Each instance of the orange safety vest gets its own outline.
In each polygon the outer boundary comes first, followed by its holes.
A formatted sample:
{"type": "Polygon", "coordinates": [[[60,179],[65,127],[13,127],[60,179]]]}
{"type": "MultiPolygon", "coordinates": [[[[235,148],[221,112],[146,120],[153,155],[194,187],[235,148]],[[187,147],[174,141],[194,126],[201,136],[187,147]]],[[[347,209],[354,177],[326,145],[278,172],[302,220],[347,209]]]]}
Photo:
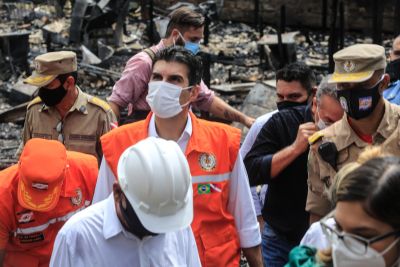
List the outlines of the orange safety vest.
{"type": "MultiPolygon", "coordinates": [[[[230,178],[238,153],[240,142],[240,130],[224,124],[206,121],[198,119],[191,113],[189,113],[192,121],[192,134],[185,152],[191,171],[194,196],[194,218],[191,226],[196,240],[198,250],[202,265],[206,267],[211,266],[219,267],[224,266],[239,266],[240,254],[239,240],[232,214],[228,210],[230,178]]],[[[103,154],[115,177],[117,177],[117,166],[119,158],[125,149],[148,137],[148,128],[152,112],[145,120],[122,126],[104,135],[101,139],[103,154]]]]}
{"type": "MultiPolygon", "coordinates": [[[[28,210],[18,204],[17,191],[19,177],[18,174],[18,164],[14,165],[0,172],[0,241],[5,251],[4,267],[42,267],[49,265],[54,242],[57,234],[60,229],[71,216],[90,205],[93,195],[98,173],[98,166],[97,159],[93,156],[77,152],[73,152],[67,151],[67,159],[69,167],[63,185],[59,201],[55,209],[49,212],[39,212],[28,210]]],[[[43,168],[46,168],[46,164],[52,164],[47,162],[43,162],[43,168]]]]}

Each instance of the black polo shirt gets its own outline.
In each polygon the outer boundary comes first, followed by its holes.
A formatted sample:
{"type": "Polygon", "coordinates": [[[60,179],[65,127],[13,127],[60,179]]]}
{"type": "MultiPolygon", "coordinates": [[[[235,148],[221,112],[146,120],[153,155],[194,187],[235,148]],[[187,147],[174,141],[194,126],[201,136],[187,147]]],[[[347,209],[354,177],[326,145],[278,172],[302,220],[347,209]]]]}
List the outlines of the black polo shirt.
{"type": "Polygon", "coordinates": [[[271,165],[273,155],[293,143],[297,136],[299,125],[304,123],[313,121],[310,106],[299,106],[280,111],[272,116],[270,120],[264,125],[257,137],[251,149],[246,156],[244,161],[248,174],[251,186],[262,184],[268,184],[268,188],[262,213],[264,219],[277,233],[285,238],[290,242],[298,244],[308,228],[309,220],[308,214],[305,209],[307,194],[307,167],[308,149],[298,157],[277,176],[271,180],[271,165]]]}

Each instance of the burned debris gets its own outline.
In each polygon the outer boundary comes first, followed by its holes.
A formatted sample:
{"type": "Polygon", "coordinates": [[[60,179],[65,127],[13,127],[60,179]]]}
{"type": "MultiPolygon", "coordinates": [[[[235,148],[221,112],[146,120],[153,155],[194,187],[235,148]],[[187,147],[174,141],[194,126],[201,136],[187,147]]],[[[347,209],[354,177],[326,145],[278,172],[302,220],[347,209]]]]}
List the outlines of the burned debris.
{"type": "MultiPolygon", "coordinates": [[[[196,6],[192,4],[179,2],[166,9],[160,8],[151,1],[108,0],[92,1],[87,0],[45,1],[36,0],[22,2],[12,1],[0,2],[0,169],[16,161],[14,154],[20,143],[25,111],[28,102],[36,96],[36,89],[21,82],[31,73],[33,59],[40,54],[61,49],[77,52],[79,59],[78,83],[83,90],[104,99],[110,95],[113,86],[119,78],[128,59],[134,54],[155,43],[163,37],[168,21],[166,15],[175,8],[181,5],[190,5],[201,9],[206,18],[205,34],[201,54],[205,66],[204,81],[219,95],[230,104],[255,117],[267,111],[275,109],[274,89],[274,71],[286,64],[295,61],[303,61],[321,75],[329,72],[331,50],[338,46],[349,45],[357,42],[368,43],[373,42],[373,38],[366,38],[362,32],[344,35],[343,30],[337,28],[340,23],[341,6],[337,11],[339,22],[331,21],[332,29],[328,30],[328,23],[325,18],[325,26],[312,31],[304,28],[286,27],[285,8],[280,9],[281,15],[274,27],[263,25],[258,14],[255,19],[256,23],[252,25],[222,20],[220,15],[223,8],[219,1],[205,1],[196,6]],[[269,100],[262,104],[256,100],[265,94],[269,100]],[[339,40],[339,44],[331,44],[333,34],[339,40]]],[[[384,36],[384,44],[389,48],[391,36],[384,36]]]]}

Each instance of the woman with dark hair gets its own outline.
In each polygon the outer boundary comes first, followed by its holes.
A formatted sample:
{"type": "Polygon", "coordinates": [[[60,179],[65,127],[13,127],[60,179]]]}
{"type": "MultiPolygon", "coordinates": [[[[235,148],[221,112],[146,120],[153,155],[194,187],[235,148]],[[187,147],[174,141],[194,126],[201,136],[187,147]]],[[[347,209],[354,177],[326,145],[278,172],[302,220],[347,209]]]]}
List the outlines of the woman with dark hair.
{"type": "MultiPolygon", "coordinates": [[[[333,212],[320,221],[320,225],[331,247],[330,249],[317,251],[306,247],[298,247],[291,251],[289,263],[285,266],[339,266],[350,267],[355,266],[370,267],[400,266],[400,157],[383,156],[375,150],[370,150],[368,153],[378,157],[370,159],[361,164],[352,162],[352,167],[348,168],[345,174],[339,172],[331,194],[332,201],[336,204],[333,212]]],[[[371,158],[364,154],[363,158],[371,158]]]]}

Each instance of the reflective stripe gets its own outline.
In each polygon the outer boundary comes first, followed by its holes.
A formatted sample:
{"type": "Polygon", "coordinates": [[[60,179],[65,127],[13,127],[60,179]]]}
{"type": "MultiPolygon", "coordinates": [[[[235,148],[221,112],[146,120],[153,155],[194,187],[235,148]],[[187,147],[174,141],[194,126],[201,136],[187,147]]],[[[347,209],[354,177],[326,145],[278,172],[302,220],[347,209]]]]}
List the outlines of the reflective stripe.
{"type": "Polygon", "coordinates": [[[228,180],[229,180],[230,176],[231,176],[231,172],[227,172],[229,173],[219,174],[210,175],[194,176],[192,178],[192,183],[203,183],[218,182],[222,182],[228,180]]]}
{"type": "Polygon", "coordinates": [[[26,228],[17,228],[15,232],[14,231],[14,236],[16,236],[18,234],[30,234],[43,231],[47,229],[50,225],[55,223],[58,222],[65,222],[75,214],[84,209],[88,206],[90,205],[90,201],[85,201],[85,205],[80,208],[65,215],[61,217],[51,219],[46,223],[38,226],[26,228]]]}

